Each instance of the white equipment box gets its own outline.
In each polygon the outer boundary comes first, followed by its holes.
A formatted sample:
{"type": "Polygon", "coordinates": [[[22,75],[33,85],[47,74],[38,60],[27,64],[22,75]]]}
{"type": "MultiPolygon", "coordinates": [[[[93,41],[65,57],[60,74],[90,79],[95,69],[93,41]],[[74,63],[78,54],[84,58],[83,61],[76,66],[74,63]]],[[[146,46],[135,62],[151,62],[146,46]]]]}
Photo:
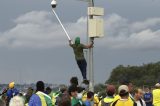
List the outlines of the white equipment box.
{"type": "Polygon", "coordinates": [[[89,19],[88,24],[89,30],[88,28],[89,33],[88,31],[89,37],[92,37],[99,38],[104,36],[104,20],[102,19],[89,19]]]}
{"type": "Polygon", "coordinates": [[[105,15],[104,14],[104,8],[96,7],[88,7],[88,15],[101,16],[105,15]]]}

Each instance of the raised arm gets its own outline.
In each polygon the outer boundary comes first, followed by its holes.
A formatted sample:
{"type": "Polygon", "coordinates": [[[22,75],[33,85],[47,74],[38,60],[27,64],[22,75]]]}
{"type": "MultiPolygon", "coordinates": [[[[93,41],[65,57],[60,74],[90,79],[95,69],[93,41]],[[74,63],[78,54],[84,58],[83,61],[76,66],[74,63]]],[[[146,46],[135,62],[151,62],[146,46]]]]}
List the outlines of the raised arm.
{"type": "Polygon", "coordinates": [[[88,45],[84,45],[86,49],[92,48],[94,43],[93,41],[88,45]]]}

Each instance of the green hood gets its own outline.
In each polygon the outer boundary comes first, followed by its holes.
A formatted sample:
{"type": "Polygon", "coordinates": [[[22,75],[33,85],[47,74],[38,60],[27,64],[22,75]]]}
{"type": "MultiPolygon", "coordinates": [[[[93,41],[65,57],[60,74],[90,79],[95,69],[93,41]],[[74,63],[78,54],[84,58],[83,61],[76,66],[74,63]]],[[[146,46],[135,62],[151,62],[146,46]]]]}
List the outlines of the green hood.
{"type": "Polygon", "coordinates": [[[75,40],[75,44],[78,45],[80,44],[80,37],[76,37],[75,40]]]}

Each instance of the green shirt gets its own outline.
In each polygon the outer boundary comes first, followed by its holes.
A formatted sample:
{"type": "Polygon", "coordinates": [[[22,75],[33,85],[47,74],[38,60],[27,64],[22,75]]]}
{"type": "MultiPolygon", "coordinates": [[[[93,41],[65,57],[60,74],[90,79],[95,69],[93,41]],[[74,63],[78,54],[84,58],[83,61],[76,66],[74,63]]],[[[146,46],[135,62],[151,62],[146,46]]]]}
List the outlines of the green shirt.
{"type": "Polygon", "coordinates": [[[82,101],[83,100],[78,99],[74,97],[71,97],[71,106],[85,106],[82,101]]]}
{"type": "Polygon", "coordinates": [[[85,47],[85,45],[81,44],[77,45],[73,44],[71,46],[73,49],[75,55],[75,59],[78,60],[83,60],[84,58],[84,56],[83,49],[87,49],[85,47]]]}
{"type": "Polygon", "coordinates": [[[74,106],[78,104],[79,102],[79,100],[77,98],[73,97],[71,99],[71,105],[74,106]]]}

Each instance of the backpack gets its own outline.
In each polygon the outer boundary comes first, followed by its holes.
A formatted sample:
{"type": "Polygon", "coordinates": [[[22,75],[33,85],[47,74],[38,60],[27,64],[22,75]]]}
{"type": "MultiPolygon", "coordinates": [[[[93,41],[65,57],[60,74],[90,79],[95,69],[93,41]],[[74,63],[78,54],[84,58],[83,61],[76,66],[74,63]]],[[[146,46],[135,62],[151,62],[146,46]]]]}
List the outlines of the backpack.
{"type": "Polygon", "coordinates": [[[112,106],[115,106],[119,99],[117,100],[114,102],[113,102],[112,106]]]}

